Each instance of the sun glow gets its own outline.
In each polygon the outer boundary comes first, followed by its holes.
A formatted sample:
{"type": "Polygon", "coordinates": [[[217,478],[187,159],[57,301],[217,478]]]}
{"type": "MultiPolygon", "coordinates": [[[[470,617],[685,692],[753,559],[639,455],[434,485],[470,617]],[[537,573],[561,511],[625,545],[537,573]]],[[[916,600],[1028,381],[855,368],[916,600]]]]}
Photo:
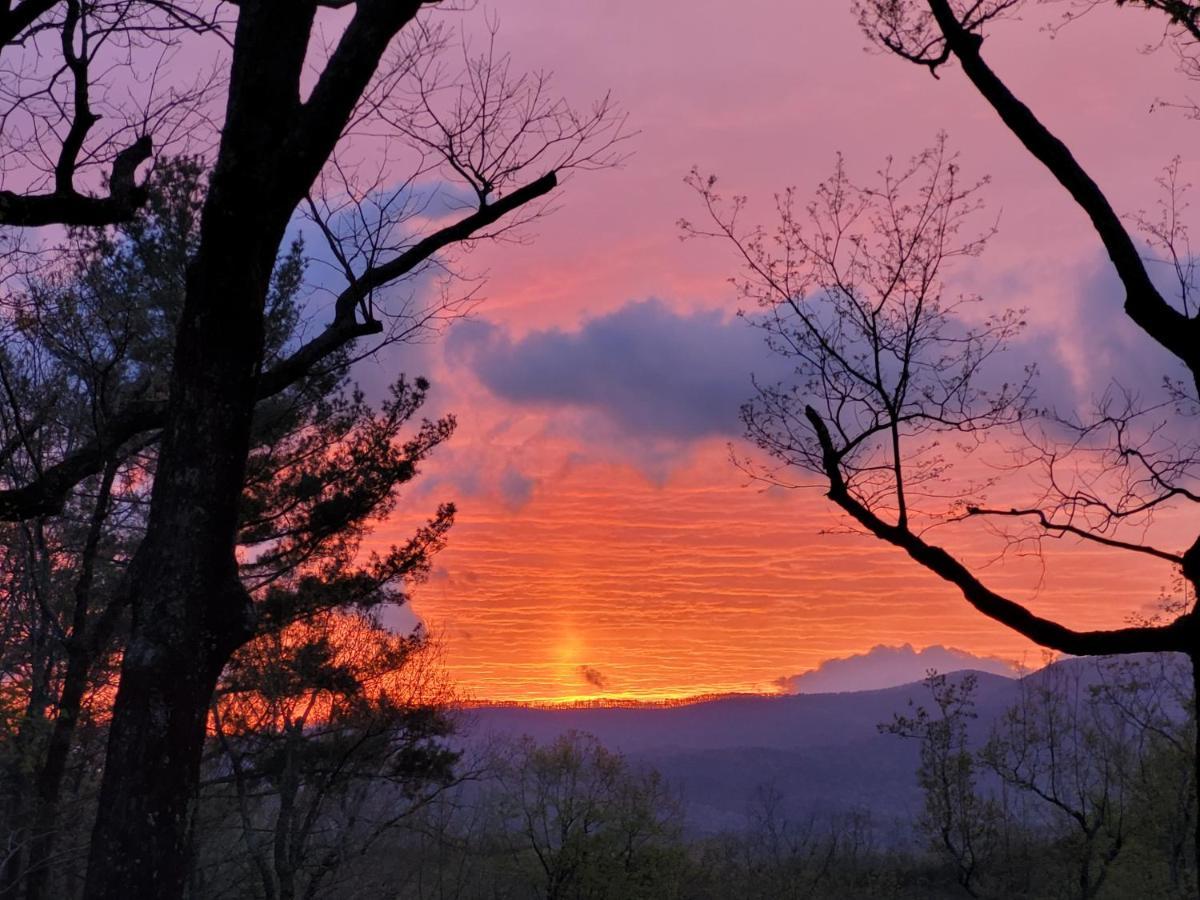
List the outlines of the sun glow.
{"type": "MultiPolygon", "coordinates": [[[[945,644],[1007,659],[1028,658],[1033,646],[973,611],[953,589],[909,563],[900,553],[867,538],[845,534],[817,492],[763,492],[747,489],[726,459],[725,448],[714,444],[659,485],[629,467],[577,466],[559,475],[553,492],[537,492],[517,510],[479,496],[460,503],[461,515],[429,584],[416,588],[412,608],[442,640],[449,673],[469,700],[548,703],[674,701],[699,695],[779,692],[781,678],[803,672],[830,658],[864,652],[879,643],[945,644]]],[[[1079,627],[1119,625],[1126,610],[1094,603],[1098,591],[1107,591],[1105,554],[1064,547],[1043,573],[1037,559],[1015,559],[983,570],[989,582],[1042,608],[1052,607],[1079,627]]],[[[1162,585],[1159,567],[1136,562],[1121,571],[1130,596],[1152,600],[1162,585]]],[[[989,562],[982,548],[966,543],[962,549],[969,559],[989,562]]]]}

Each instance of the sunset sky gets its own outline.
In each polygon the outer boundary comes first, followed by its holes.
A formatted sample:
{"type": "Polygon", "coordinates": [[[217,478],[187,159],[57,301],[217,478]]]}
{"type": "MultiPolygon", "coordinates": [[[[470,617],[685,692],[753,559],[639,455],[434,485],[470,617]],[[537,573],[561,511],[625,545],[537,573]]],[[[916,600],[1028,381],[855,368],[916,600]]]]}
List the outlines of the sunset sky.
{"type": "MultiPolygon", "coordinates": [[[[770,222],[773,193],[792,184],[806,197],[842,152],[852,173],[868,178],[889,154],[907,158],[946,130],[967,174],[992,176],[985,198],[1001,229],[983,258],[955,270],[956,287],[984,294],[991,308],[1026,307],[1029,327],[1011,358],[1040,360],[1042,392],[1062,403],[1086,401],[1115,378],[1157,380],[1158,362],[1120,311],[1121,292],[1084,217],[1001,125],[952,66],[936,81],[924,70],[869,51],[847,4],[747,0],[733,8],[710,0],[594,3],[535,0],[501,9],[499,42],[523,68],[553,70],[556,88],[581,107],[608,90],[629,114],[629,160],[618,170],[578,174],[556,195],[557,211],[531,228],[527,245],[482,246],[463,262],[488,278],[483,305],[437,340],[363,363],[363,381],[384,380],[396,366],[431,377],[435,412],[454,411],[460,429],[411,489],[378,540],[396,539],[440,500],[456,500],[460,518],[429,582],[415,589],[413,611],[442,639],[447,667],[465,696],[480,699],[554,700],[605,696],[651,698],[714,692],[778,690],[781,680],[879,644],[945,645],[1035,663],[1036,648],[971,610],[958,594],[888,547],[845,530],[818,487],[764,490],[731,465],[729,444],[742,453],[737,408],[751,394],[750,372],[779,373],[757,334],[735,316],[739,304],[727,280],[737,266],[728,246],[679,239],[678,219],[702,214],[682,179],[693,165],[719,175],[726,191],[750,196],[748,220],[770,222]]],[[[1043,29],[1067,4],[1048,4],[991,29],[984,54],[1010,85],[1068,142],[1124,214],[1154,203],[1154,179],[1175,153],[1185,152],[1193,123],[1154,102],[1186,94],[1170,51],[1143,52],[1159,35],[1157,18],[1136,11],[1101,8],[1054,36],[1043,29]]],[[[1115,625],[1153,604],[1171,575],[1165,566],[1059,543],[1044,559],[1007,556],[981,531],[944,531],[935,538],[985,564],[988,584],[1076,627],[1115,625]]]]}

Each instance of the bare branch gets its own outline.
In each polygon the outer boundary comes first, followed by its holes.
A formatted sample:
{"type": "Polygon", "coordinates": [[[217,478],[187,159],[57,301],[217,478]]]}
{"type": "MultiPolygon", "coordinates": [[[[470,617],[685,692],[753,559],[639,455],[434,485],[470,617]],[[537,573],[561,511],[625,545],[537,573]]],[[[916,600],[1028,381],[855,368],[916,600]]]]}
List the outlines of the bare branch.
{"type": "Polygon", "coordinates": [[[1046,531],[1061,534],[1068,534],[1109,547],[1145,554],[1176,564],[1182,564],[1183,556],[1146,545],[1123,541],[1107,537],[1069,523],[1053,522],[1042,509],[992,509],[974,506],[967,506],[967,516],[1031,517],[1037,520],[1040,527],[1046,531]]]}
{"type": "Polygon", "coordinates": [[[55,224],[75,226],[91,226],[111,224],[129,219],[145,199],[145,190],[135,182],[136,168],[151,156],[152,144],[150,136],[144,136],[118,154],[114,160],[109,181],[109,196],[95,197],[78,193],[72,188],[58,189],[50,193],[25,195],[10,191],[0,191],[0,224],[23,227],[36,227],[55,224]]]}
{"type": "Polygon", "coordinates": [[[1200,321],[1176,310],[1159,292],[1152,282],[1134,242],[1102,191],[1069,150],[1009,89],[983,60],[980,52],[982,41],[974,22],[961,20],[948,0],[928,0],[929,7],[948,48],[959,61],[971,82],[1030,153],[1044,165],[1091,220],[1126,290],[1125,312],[1153,339],[1187,365],[1200,390],[1200,321]]]}
{"type": "Polygon", "coordinates": [[[1080,632],[1068,628],[1052,620],[1037,616],[1025,607],[990,590],[959,561],[942,548],[930,544],[906,528],[886,522],[851,495],[841,475],[838,454],[829,431],[818,412],[809,405],[804,411],[822,448],[824,470],[830,486],[827,496],[856,521],[877,537],[902,549],[918,563],[959,588],[969,603],[982,613],[1041,645],[1074,655],[1096,655],[1173,650],[1187,652],[1194,644],[1196,633],[1193,613],[1185,613],[1167,625],[1080,632]]]}

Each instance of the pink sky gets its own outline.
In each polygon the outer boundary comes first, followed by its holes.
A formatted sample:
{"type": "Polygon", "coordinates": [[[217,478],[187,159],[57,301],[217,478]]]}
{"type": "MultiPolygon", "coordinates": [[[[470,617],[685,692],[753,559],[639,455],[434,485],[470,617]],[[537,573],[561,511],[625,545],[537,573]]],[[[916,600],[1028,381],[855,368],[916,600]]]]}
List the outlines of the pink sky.
{"type": "MultiPolygon", "coordinates": [[[[971,611],[959,596],[895,552],[864,537],[821,534],[839,522],[818,490],[762,492],[729,463],[727,443],[738,440],[736,400],[749,394],[756,339],[734,317],[733,256],[720,244],[680,241],[676,220],[701,213],[682,178],[693,165],[720,175],[727,191],[749,194],[752,219],[769,220],[772,192],[794,184],[805,197],[843,152],[852,171],[868,176],[889,153],[906,158],[946,130],[968,173],[993,176],[985,197],[1001,228],[983,259],[957,271],[961,289],[982,292],[994,308],[1028,307],[1028,351],[1048,354],[1046,389],[1056,397],[1085,397],[1104,388],[1110,371],[1137,342],[1088,223],[951,68],[935,82],[925,70],[869,52],[847,4],[750,0],[732,8],[709,0],[591,3],[538,0],[501,9],[500,42],[523,67],[553,69],[559,90],[580,105],[609,89],[629,114],[632,156],[622,169],[572,177],[528,246],[484,247],[467,259],[472,270],[489,272],[485,305],[438,343],[416,348],[400,364],[433,378],[439,408],[458,414],[460,432],[429,466],[406,509],[416,517],[438,499],[456,499],[461,516],[431,581],[416,591],[413,609],[443,636],[447,664],[465,693],[483,698],[543,699],[599,695],[674,696],[717,690],[770,690],[775,680],[881,644],[946,645],[981,653],[1037,659],[1031,646],[971,611]]],[[[1070,144],[1122,213],[1152,204],[1154,176],[1187,142],[1191,122],[1152,103],[1186,93],[1169,52],[1140,52],[1159,35],[1155,18],[1132,10],[1100,10],[1053,37],[1039,29],[1062,4],[992,28],[984,54],[1014,89],[1070,144]]],[[[1061,546],[1045,561],[1008,558],[985,570],[990,583],[1078,627],[1116,624],[1155,599],[1170,573],[1160,565],[1061,546]]],[[[981,561],[994,557],[978,533],[939,537],[981,561]]],[[[408,511],[380,535],[402,534],[408,511]]]]}

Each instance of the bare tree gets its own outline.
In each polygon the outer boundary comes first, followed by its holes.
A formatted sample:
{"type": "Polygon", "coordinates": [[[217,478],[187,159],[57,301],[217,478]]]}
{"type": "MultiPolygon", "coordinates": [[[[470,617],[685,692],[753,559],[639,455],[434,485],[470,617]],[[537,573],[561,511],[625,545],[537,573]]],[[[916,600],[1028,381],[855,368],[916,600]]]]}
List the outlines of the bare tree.
{"type": "Polygon", "coordinates": [[[1118,722],[1117,731],[1136,736],[1136,745],[1127,752],[1137,768],[1131,773],[1129,823],[1130,835],[1147,834],[1151,849],[1167,862],[1161,892],[1184,896],[1193,891],[1198,877],[1191,850],[1192,831],[1195,827],[1195,735],[1196,722],[1189,665],[1186,659],[1172,653],[1145,657],[1119,657],[1098,663],[1099,685],[1093,689],[1093,702],[1101,705],[1118,722]]]}
{"type": "Polygon", "coordinates": [[[996,725],[980,757],[1008,786],[1037,798],[1052,817],[1055,830],[1067,829],[1066,847],[1073,865],[1074,895],[1084,900],[1097,896],[1128,839],[1128,809],[1139,748],[1132,723],[1081,683],[1079,668],[1069,671],[1053,666],[1021,680],[1019,700],[996,725]]]}
{"type": "Polygon", "coordinates": [[[569,897],[598,898],[667,896],[679,861],[672,856],[682,814],[678,800],[657,771],[635,765],[616,752],[606,750],[593,736],[572,731],[543,746],[527,736],[500,749],[495,762],[497,794],[494,800],[502,822],[502,838],[519,879],[547,900],[562,900],[569,897]]]}
{"type": "Polygon", "coordinates": [[[831,890],[838,890],[830,884],[839,874],[852,879],[856,855],[859,850],[857,830],[862,826],[860,813],[826,817],[811,815],[798,821],[787,815],[784,795],[777,785],[767,782],[757,787],[748,808],[748,825],[740,848],[745,867],[746,896],[776,897],[782,900],[802,900],[824,896],[831,890]]]}
{"type": "MultiPolygon", "coordinates": [[[[1147,539],[1150,522],[1169,509],[1185,516],[1199,499],[1200,449],[1193,434],[1200,382],[1200,320],[1194,298],[1194,268],[1187,239],[1186,198],[1176,163],[1166,169],[1158,209],[1124,221],[1071,151],[1004,82],[982,57],[988,24],[1016,15],[1024,0],[858,0],[856,8],[862,28],[875,45],[936,74],[954,62],[1030,155],[1043,164],[1089,221],[1125,290],[1124,312],[1147,338],[1148,359],[1165,374],[1158,395],[1116,384],[1088,410],[1044,410],[1033,406],[1033,369],[1004,383],[988,371],[1022,325],[1019,312],[966,317],[944,284],[950,264],[980,252],[991,228],[962,233],[975,206],[974,184],[963,185],[957,163],[946,153],[944,140],[904,170],[889,164],[876,184],[856,189],[840,171],[820,189],[805,221],[793,211],[791,194],[782,198],[779,229],[771,236],[738,223],[742,202],[723,203],[712,180],[692,176],[716,226],[690,229],[732,240],[745,264],[742,292],[758,306],[771,345],[795,363],[794,380],[763,386],[743,412],[749,435],[776,463],[756,470],[764,478],[788,481],[788,468],[812,472],[827,485],[827,495],[862,530],[903,550],[915,561],[956,587],[976,609],[1046,648],[1082,655],[1177,651],[1190,655],[1200,686],[1200,654],[1194,601],[1200,581],[1200,539],[1156,544],[1147,539]],[[994,589],[960,557],[931,541],[928,527],[968,519],[990,521],[1006,543],[1067,538],[1160,561],[1184,583],[1189,603],[1165,620],[1091,631],[1073,629],[994,589]],[[1032,486],[1026,502],[987,504],[988,482],[948,481],[951,464],[990,435],[1004,433],[1007,447],[1021,446],[1017,462],[1032,486]],[[1149,268],[1162,263],[1176,289],[1160,290],[1149,268]]],[[[1149,0],[1130,4],[1166,14],[1165,41],[1178,53],[1184,75],[1195,76],[1198,6],[1149,0]]],[[[1066,6],[1068,18],[1101,3],[1084,0],[1066,6]]]]}
{"type": "Polygon", "coordinates": [[[911,715],[895,715],[892,722],[880,725],[880,731],[916,740],[920,746],[920,763],[917,774],[926,801],[919,825],[936,853],[952,865],[957,882],[970,897],[985,896],[980,892],[981,871],[985,868],[996,842],[996,812],[991,803],[978,791],[978,766],[968,736],[970,721],[976,717],[974,696],[978,680],[975,673],[967,673],[952,681],[947,675],[930,672],[924,682],[931,696],[934,711],[918,705],[911,715]]]}
{"type": "MultiPolygon", "coordinates": [[[[434,62],[447,36],[419,2],[241,0],[235,8],[146,0],[84,4],[71,0],[26,0],[0,9],[0,135],[3,141],[0,226],[102,226],[130,218],[147,198],[138,165],[184,140],[209,155],[210,175],[172,329],[173,348],[163,367],[93,415],[85,433],[13,470],[0,491],[0,517],[16,522],[59,512],[79,485],[139,443],[156,445],[145,533],[121,581],[120,602],[131,622],[114,706],[85,894],[90,897],[179,896],[186,871],[186,830],[214,686],[228,659],[272,618],[243,579],[235,552],[243,524],[243,497],[258,405],[329,369],[342,371],[364,338],[406,335],[407,309],[391,331],[383,288],[450,261],[450,249],[497,234],[506,221],[527,221],[568,171],[611,165],[623,122],[606,101],[581,114],[547,97],[544,80],[508,76],[504,57],[487,54],[460,74],[434,62]],[[314,211],[332,246],[345,244],[336,198],[313,187],[333,171],[349,171],[345,155],[366,132],[385,136],[410,150],[405,173],[380,178],[384,190],[408,180],[428,196],[456,197],[460,202],[433,204],[421,221],[387,216],[376,222],[367,255],[341,254],[346,285],[331,299],[326,327],[279,353],[269,348],[266,320],[279,252],[298,210],[314,211]],[[211,76],[186,85],[167,78],[174,47],[208,41],[218,62],[211,76]],[[320,43],[328,19],[336,37],[328,47],[320,43]]],[[[30,410],[20,423],[23,453],[36,445],[52,423],[30,410]]]]}

